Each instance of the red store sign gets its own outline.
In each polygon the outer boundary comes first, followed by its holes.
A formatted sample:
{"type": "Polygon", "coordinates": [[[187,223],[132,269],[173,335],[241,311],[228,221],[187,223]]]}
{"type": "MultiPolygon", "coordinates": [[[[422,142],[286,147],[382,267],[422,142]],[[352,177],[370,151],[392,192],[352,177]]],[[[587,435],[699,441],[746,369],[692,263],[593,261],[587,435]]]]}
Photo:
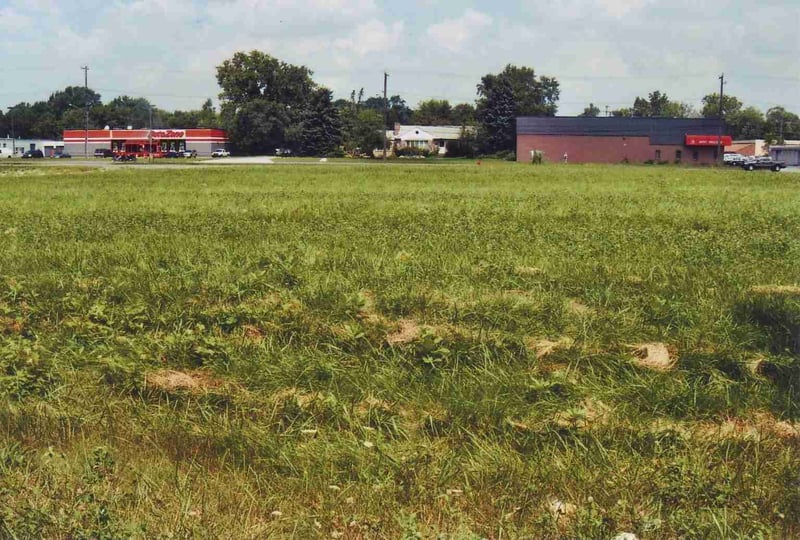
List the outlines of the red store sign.
{"type": "Polygon", "coordinates": [[[162,139],[181,139],[185,138],[185,130],[151,130],[151,138],[162,139]]]}
{"type": "Polygon", "coordinates": [[[732,137],[728,136],[706,135],[685,135],[685,146],[716,146],[721,143],[724,147],[732,144],[732,137]]]}

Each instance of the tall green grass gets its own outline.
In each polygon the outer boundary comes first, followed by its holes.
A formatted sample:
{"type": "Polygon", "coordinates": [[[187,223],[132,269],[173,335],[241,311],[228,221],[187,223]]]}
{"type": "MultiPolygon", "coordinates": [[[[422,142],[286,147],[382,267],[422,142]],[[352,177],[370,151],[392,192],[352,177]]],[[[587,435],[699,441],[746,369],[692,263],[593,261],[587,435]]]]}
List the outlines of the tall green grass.
{"type": "Polygon", "coordinates": [[[0,533],[13,537],[420,537],[612,537],[626,531],[647,538],[702,537],[788,537],[800,534],[800,396],[800,192],[794,175],[642,167],[542,166],[486,162],[436,166],[287,166],[156,171],[0,168],[0,533]],[[633,348],[651,342],[665,343],[677,364],[669,372],[652,371],[637,364],[633,348]],[[545,356],[537,349],[543,340],[559,343],[545,356]]]}

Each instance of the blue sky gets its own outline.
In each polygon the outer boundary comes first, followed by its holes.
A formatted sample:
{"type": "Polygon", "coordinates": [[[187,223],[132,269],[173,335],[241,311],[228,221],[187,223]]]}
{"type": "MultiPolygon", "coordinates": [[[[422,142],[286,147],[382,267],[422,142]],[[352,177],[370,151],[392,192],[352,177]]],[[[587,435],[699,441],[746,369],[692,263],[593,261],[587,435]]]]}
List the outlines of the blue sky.
{"type": "Polygon", "coordinates": [[[800,2],[796,0],[578,0],[466,2],[423,0],[380,2],[373,0],[121,0],[56,2],[41,0],[0,0],[1,106],[44,99],[53,91],[83,82],[82,64],[90,65],[89,84],[107,101],[120,94],[143,96],[164,109],[197,109],[207,97],[216,98],[215,66],[238,50],[260,49],[286,62],[306,65],[315,72],[314,80],[332,89],[336,97],[347,97],[352,89],[364,88],[366,97],[382,92],[383,70],[389,72],[389,93],[399,94],[412,106],[425,99],[448,99],[451,103],[472,102],[481,75],[498,72],[508,63],[533,67],[537,73],[557,77],[562,87],[559,114],[579,114],[589,102],[612,109],[630,105],[635,97],[659,89],[671,98],[699,108],[702,96],[718,90],[718,74],[726,72],[726,91],[763,110],[780,104],[800,115],[800,2]]]}

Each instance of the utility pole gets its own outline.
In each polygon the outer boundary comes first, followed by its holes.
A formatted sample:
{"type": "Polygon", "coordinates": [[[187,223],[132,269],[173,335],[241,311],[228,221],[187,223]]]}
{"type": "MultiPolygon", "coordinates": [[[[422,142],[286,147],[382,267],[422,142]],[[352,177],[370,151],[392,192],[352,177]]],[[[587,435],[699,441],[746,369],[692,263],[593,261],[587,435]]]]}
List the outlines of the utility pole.
{"type": "Polygon", "coordinates": [[[89,66],[84,66],[80,69],[84,70],[85,82],[85,102],[84,106],[85,112],[85,126],[84,149],[84,158],[88,160],[88,137],[89,115],[89,111],[88,107],[89,103],[88,88],[88,74],[89,66]]]}
{"type": "Polygon", "coordinates": [[[387,91],[388,73],[384,72],[384,76],[383,99],[384,111],[383,136],[383,160],[385,161],[387,158],[387,136],[386,136],[388,116],[388,106],[387,91]]]}
{"type": "Polygon", "coordinates": [[[149,118],[148,141],[148,163],[152,165],[152,104],[149,103],[149,118]]]}
{"type": "Polygon", "coordinates": [[[8,107],[9,115],[11,118],[11,126],[12,148],[12,157],[16,158],[15,135],[14,116],[12,115],[13,107],[8,107]]]}
{"type": "Polygon", "coordinates": [[[608,117],[609,115],[609,107],[607,104],[605,107],[605,116],[608,117]]]}
{"type": "Polygon", "coordinates": [[[722,147],[722,133],[724,121],[723,106],[724,76],[723,72],[719,77],[720,82],[719,103],[719,109],[718,113],[720,122],[718,128],[717,153],[717,162],[719,165],[720,161],[724,161],[722,147]]]}

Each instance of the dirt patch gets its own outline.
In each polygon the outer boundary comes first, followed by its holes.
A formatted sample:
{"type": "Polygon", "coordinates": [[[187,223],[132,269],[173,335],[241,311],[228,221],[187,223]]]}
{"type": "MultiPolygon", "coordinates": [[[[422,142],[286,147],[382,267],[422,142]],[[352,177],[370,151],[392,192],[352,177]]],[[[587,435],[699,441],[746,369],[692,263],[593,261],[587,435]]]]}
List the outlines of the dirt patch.
{"type": "Polygon", "coordinates": [[[546,508],[554,520],[559,530],[562,534],[567,530],[574,519],[577,512],[577,508],[574,504],[566,502],[556,497],[552,496],[546,500],[546,508]]]}
{"type": "Polygon", "coordinates": [[[545,273],[541,268],[536,267],[524,266],[518,266],[514,268],[514,274],[521,276],[533,276],[545,273]]]}
{"type": "Polygon", "coordinates": [[[758,356],[748,360],[746,364],[748,371],[754,375],[764,375],[764,367],[766,360],[764,357],[758,356]]]}
{"type": "Polygon", "coordinates": [[[378,399],[373,396],[369,396],[357,404],[355,410],[356,414],[362,417],[368,416],[371,410],[379,410],[386,413],[393,413],[393,408],[391,404],[384,400],[378,399]]]}
{"type": "Polygon", "coordinates": [[[245,340],[246,339],[253,342],[259,342],[263,341],[264,335],[262,329],[252,325],[243,326],[245,340]]]}
{"type": "Polygon", "coordinates": [[[718,423],[702,422],[694,426],[693,434],[699,438],[710,440],[728,439],[749,440],[760,440],[765,437],[771,437],[783,439],[800,439],[800,426],[797,422],[793,423],[776,419],[772,414],[765,412],[759,412],[751,419],[730,418],[718,423]]]}
{"type": "Polygon", "coordinates": [[[363,323],[376,326],[385,324],[385,320],[381,314],[377,310],[377,304],[375,292],[365,289],[358,292],[358,296],[361,306],[358,312],[357,316],[363,323]]]}
{"type": "Polygon", "coordinates": [[[309,392],[304,392],[294,387],[285,388],[272,395],[272,401],[278,404],[286,403],[291,400],[295,401],[299,407],[304,408],[316,400],[320,399],[321,395],[317,393],[309,392]]]}
{"type": "Polygon", "coordinates": [[[147,374],[145,378],[146,385],[154,387],[167,392],[183,391],[191,393],[202,393],[221,386],[222,382],[205,372],[200,371],[184,372],[172,370],[160,370],[155,372],[147,374]]]}
{"type": "Polygon", "coordinates": [[[555,341],[547,339],[536,340],[534,339],[529,339],[526,343],[527,348],[534,352],[536,359],[540,360],[545,358],[554,352],[560,349],[566,349],[572,346],[575,342],[570,338],[566,337],[562,337],[555,341]]]}
{"type": "Polygon", "coordinates": [[[645,343],[633,346],[634,361],[638,365],[645,368],[657,371],[668,371],[674,368],[676,362],[671,356],[667,346],[662,343],[645,343]]]}
{"type": "Polygon", "coordinates": [[[792,285],[766,285],[762,286],[754,286],[751,288],[751,292],[759,294],[767,294],[790,295],[800,295],[800,286],[792,285]]]}
{"type": "Polygon", "coordinates": [[[21,322],[15,319],[8,317],[0,316],[0,334],[19,334],[22,332],[23,326],[21,322]]]}
{"type": "Polygon", "coordinates": [[[415,340],[421,335],[422,327],[414,321],[410,319],[404,319],[399,321],[399,326],[398,330],[388,335],[386,339],[389,345],[401,345],[413,342],[415,340]]]}
{"type": "Polygon", "coordinates": [[[572,313],[577,315],[584,316],[594,313],[594,311],[591,307],[587,306],[578,300],[576,299],[569,299],[567,302],[567,307],[568,311],[572,313]]]}

